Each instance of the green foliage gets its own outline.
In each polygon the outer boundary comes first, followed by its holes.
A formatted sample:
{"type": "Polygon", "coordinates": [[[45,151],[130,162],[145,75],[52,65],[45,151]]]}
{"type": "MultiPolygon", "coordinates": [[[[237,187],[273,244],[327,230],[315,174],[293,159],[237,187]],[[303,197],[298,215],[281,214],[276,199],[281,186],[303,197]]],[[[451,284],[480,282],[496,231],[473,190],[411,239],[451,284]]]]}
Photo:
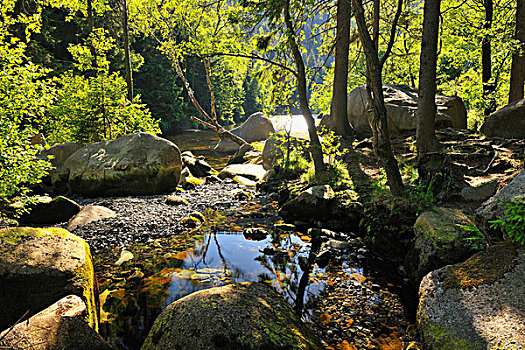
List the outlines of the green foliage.
{"type": "Polygon", "coordinates": [[[324,185],[326,184],[330,186],[335,189],[340,188],[346,188],[353,187],[353,185],[349,172],[345,163],[340,160],[335,160],[327,165],[326,169],[320,173],[316,173],[312,165],[304,175],[301,178],[302,181],[309,184],[324,185]]]}
{"type": "Polygon", "coordinates": [[[477,250],[482,250],[485,248],[486,244],[484,235],[472,221],[467,224],[456,224],[462,231],[462,239],[466,246],[472,249],[477,250]]]}
{"type": "Polygon", "coordinates": [[[32,31],[38,28],[39,23],[36,17],[30,18],[21,15],[17,17],[13,15],[15,3],[9,0],[0,0],[0,7],[0,144],[0,218],[5,218],[8,211],[7,206],[12,203],[17,203],[16,207],[12,207],[14,216],[19,215],[27,203],[34,200],[30,195],[30,186],[39,182],[50,168],[50,164],[46,160],[37,159],[36,154],[40,151],[41,146],[31,144],[31,137],[37,133],[32,124],[40,118],[50,103],[52,95],[45,79],[46,71],[29,61],[25,54],[26,44],[11,34],[8,30],[11,26],[22,25],[25,29],[27,41],[32,31]]]}
{"type": "Polygon", "coordinates": [[[83,75],[70,70],[55,79],[58,90],[55,103],[46,115],[46,121],[43,125],[51,143],[74,141],[86,143],[110,139],[139,131],[143,131],[155,134],[160,133],[158,122],[153,119],[150,113],[144,105],[140,104],[140,96],[136,96],[133,101],[127,101],[126,96],[126,82],[117,72],[110,73],[107,54],[114,46],[113,39],[109,38],[106,31],[99,28],[92,32],[86,44],[71,45],[69,49],[76,61],[75,66],[83,75]]]}
{"type": "Polygon", "coordinates": [[[499,205],[505,205],[504,214],[502,218],[490,221],[491,227],[495,229],[499,228],[508,235],[512,242],[515,242],[522,245],[525,245],[525,196],[520,198],[517,198],[507,203],[500,202],[499,205]]]}
{"type": "Polygon", "coordinates": [[[337,159],[339,159],[348,153],[348,149],[341,147],[341,136],[335,134],[332,130],[328,130],[324,125],[321,130],[322,137],[321,142],[322,150],[325,157],[325,162],[329,165],[334,165],[337,159]]]}
{"type": "Polygon", "coordinates": [[[290,134],[283,131],[281,131],[275,134],[277,137],[277,146],[283,156],[277,158],[277,165],[282,168],[302,171],[306,171],[310,166],[311,162],[307,148],[306,140],[291,137],[290,134]]]}

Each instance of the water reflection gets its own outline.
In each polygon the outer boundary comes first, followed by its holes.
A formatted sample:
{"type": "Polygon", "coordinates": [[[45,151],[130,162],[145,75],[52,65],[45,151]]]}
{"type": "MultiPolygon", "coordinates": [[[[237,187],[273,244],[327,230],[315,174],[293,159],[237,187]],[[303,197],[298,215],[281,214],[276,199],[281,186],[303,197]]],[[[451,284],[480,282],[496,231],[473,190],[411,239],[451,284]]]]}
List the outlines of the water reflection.
{"type": "Polygon", "coordinates": [[[237,282],[258,281],[270,284],[294,306],[298,313],[310,314],[309,305],[314,305],[317,298],[324,285],[315,281],[315,275],[324,271],[313,264],[314,257],[321,244],[303,236],[281,232],[270,232],[265,239],[258,241],[246,239],[240,232],[217,231],[209,232],[194,239],[180,242],[176,252],[167,252],[167,247],[146,246],[129,248],[140,258],[135,262],[136,266],[129,265],[122,268],[127,271],[122,271],[109,279],[105,280],[101,289],[105,295],[103,302],[103,312],[108,320],[100,327],[107,340],[119,349],[138,349],[158,314],[170,303],[195,291],[237,282]],[[145,272],[144,278],[139,281],[124,276],[139,267],[145,272]]]}

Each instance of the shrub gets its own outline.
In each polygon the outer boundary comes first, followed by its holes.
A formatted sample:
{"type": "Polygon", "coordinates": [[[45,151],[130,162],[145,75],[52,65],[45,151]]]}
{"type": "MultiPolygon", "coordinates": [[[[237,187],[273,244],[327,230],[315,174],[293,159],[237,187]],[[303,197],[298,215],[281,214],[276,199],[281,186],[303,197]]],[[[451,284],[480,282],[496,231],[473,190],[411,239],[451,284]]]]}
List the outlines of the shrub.
{"type": "MultiPolygon", "coordinates": [[[[511,241],[525,246],[525,197],[520,197],[506,203],[504,214],[502,218],[488,222],[492,225],[490,227],[495,229],[500,228],[503,232],[507,234],[511,241]]],[[[505,203],[501,202],[500,205],[505,205],[505,203]]]]}

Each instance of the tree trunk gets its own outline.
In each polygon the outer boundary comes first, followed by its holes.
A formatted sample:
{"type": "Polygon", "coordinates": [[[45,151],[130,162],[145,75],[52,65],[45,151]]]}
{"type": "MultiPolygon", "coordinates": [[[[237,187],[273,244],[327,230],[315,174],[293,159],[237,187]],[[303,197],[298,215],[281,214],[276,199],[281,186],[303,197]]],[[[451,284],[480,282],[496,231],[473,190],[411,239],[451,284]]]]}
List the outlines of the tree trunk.
{"type": "Polygon", "coordinates": [[[331,114],[330,118],[331,122],[330,128],[337,134],[347,138],[351,137],[353,131],[348,121],[347,110],[347,94],[348,72],[349,39],[350,30],[351,0],[339,0],[337,6],[337,31],[335,53],[335,62],[333,86],[333,95],[331,103],[331,114]]]}
{"type": "Polygon", "coordinates": [[[125,62],[126,75],[127,95],[127,99],[131,102],[133,99],[133,89],[132,72],[130,58],[129,30],[128,25],[128,13],[127,2],[126,0],[122,0],[122,20],[124,40],[125,62]]]}
{"type": "MultiPolygon", "coordinates": [[[[482,42],[482,74],[483,92],[484,104],[485,102],[484,115],[486,116],[490,115],[495,109],[495,101],[493,95],[495,87],[494,83],[490,81],[492,77],[491,66],[491,43],[489,38],[484,38],[482,42]]],[[[493,16],[493,0],[484,0],[483,2],[485,13],[485,17],[483,25],[483,30],[490,30],[492,26],[493,16]]]]}
{"type": "Polygon", "coordinates": [[[437,53],[439,26],[440,6],[441,0],[425,0],[424,7],[423,32],[421,46],[418,99],[416,140],[417,146],[419,175],[422,183],[429,187],[438,171],[442,171],[444,158],[440,152],[441,146],[435,135],[435,117],[437,108],[435,104],[437,53]]]}
{"type": "Polygon", "coordinates": [[[92,0],[87,0],[87,9],[88,25],[89,29],[88,34],[89,34],[93,31],[94,25],[93,11],[92,4],[92,0]]]}
{"type": "MultiPolygon", "coordinates": [[[[382,86],[382,65],[387,57],[383,57],[380,62],[378,55],[378,51],[368,31],[365,19],[364,10],[361,0],[353,0],[355,16],[361,41],[366,58],[367,66],[367,86],[368,98],[372,105],[373,112],[372,125],[374,150],[381,164],[385,170],[389,187],[392,194],[398,196],[403,194],[404,188],[398,165],[393,153],[390,142],[387,120],[387,112],[384,102],[384,98],[382,86]]],[[[397,11],[400,13],[400,6],[397,11]]],[[[396,28],[392,28],[392,33],[395,29],[396,28]]],[[[398,22],[395,19],[394,24],[398,22]]]]}
{"type": "Polygon", "coordinates": [[[524,98],[525,65],[525,0],[517,0],[516,11],[516,24],[514,38],[519,41],[522,52],[518,52],[512,55],[511,74],[510,81],[509,104],[517,100],[524,98]]]}
{"type": "Polygon", "coordinates": [[[297,85],[301,112],[307,124],[310,141],[310,151],[314,164],[316,174],[320,174],[325,168],[322,149],[319,138],[317,133],[314,119],[310,110],[307,95],[307,86],[305,66],[302,56],[296,41],[294,29],[290,13],[290,0],[284,0],[283,13],[288,32],[288,44],[292,52],[297,72],[297,85]]]}
{"type": "Polygon", "coordinates": [[[435,135],[435,117],[437,108],[435,102],[436,84],[437,48],[438,40],[439,24],[440,6],[441,0],[426,0],[424,4],[424,9],[423,30],[421,46],[420,64],[419,81],[417,119],[417,130],[416,135],[418,155],[421,156],[431,152],[436,152],[440,150],[440,146],[435,135]]]}

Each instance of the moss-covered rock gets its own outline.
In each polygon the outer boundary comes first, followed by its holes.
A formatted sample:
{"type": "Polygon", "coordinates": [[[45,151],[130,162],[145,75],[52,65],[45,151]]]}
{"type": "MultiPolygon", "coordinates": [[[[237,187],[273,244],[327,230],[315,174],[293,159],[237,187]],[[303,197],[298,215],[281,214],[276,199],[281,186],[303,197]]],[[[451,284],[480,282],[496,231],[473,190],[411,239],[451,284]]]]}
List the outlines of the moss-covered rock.
{"type": "Polygon", "coordinates": [[[465,225],[472,224],[470,220],[463,214],[461,210],[438,207],[432,209],[422,213],[417,219],[414,225],[414,243],[413,247],[409,252],[405,260],[405,268],[409,276],[414,283],[418,285],[424,275],[431,271],[446,265],[457,263],[465,260],[477,251],[467,244],[463,230],[459,225],[465,225]]]}
{"type": "Polygon", "coordinates": [[[112,348],[98,334],[83,321],[87,312],[86,304],[77,296],[69,295],[32,317],[26,322],[19,323],[13,329],[4,331],[0,335],[0,348],[4,349],[19,350],[29,349],[40,350],[77,350],[81,349],[98,350],[109,350],[112,348]]]}
{"type": "Polygon", "coordinates": [[[322,346],[312,332],[301,321],[290,306],[269,287],[259,283],[242,283],[200,291],[180,299],[168,306],[156,320],[141,350],[160,349],[192,349],[197,350],[210,349],[251,349],[266,350],[289,349],[322,349],[322,346]]]}
{"type": "Polygon", "coordinates": [[[81,209],[80,205],[73,201],[63,196],[59,196],[55,198],[45,197],[40,197],[34,205],[30,209],[29,213],[25,214],[18,219],[19,223],[24,224],[31,224],[50,225],[69,221],[74,216],[79,213],[81,209]]]}
{"type": "Polygon", "coordinates": [[[63,166],[70,170],[69,185],[72,192],[89,196],[145,195],[162,193],[174,190],[179,182],[182,165],[181,155],[177,146],[168,140],[142,132],[131,135],[126,135],[110,141],[105,141],[88,145],[78,150],[67,159],[63,166]]]}
{"type": "Polygon", "coordinates": [[[525,248],[507,245],[497,245],[474,255],[464,262],[454,265],[450,265],[434,271],[425,276],[420,285],[420,301],[417,317],[418,326],[426,349],[453,350],[524,349],[525,343],[525,248]]]}
{"type": "Polygon", "coordinates": [[[19,227],[0,230],[0,329],[4,329],[11,325],[27,311],[32,315],[47,307],[63,297],[72,294],[81,297],[87,308],[86,321],[93,329],[98,330],[98,296],[96,292],[94,271],[89,246],[84,240],[63,229],[53,228],[46,229],[19,227]]]}

